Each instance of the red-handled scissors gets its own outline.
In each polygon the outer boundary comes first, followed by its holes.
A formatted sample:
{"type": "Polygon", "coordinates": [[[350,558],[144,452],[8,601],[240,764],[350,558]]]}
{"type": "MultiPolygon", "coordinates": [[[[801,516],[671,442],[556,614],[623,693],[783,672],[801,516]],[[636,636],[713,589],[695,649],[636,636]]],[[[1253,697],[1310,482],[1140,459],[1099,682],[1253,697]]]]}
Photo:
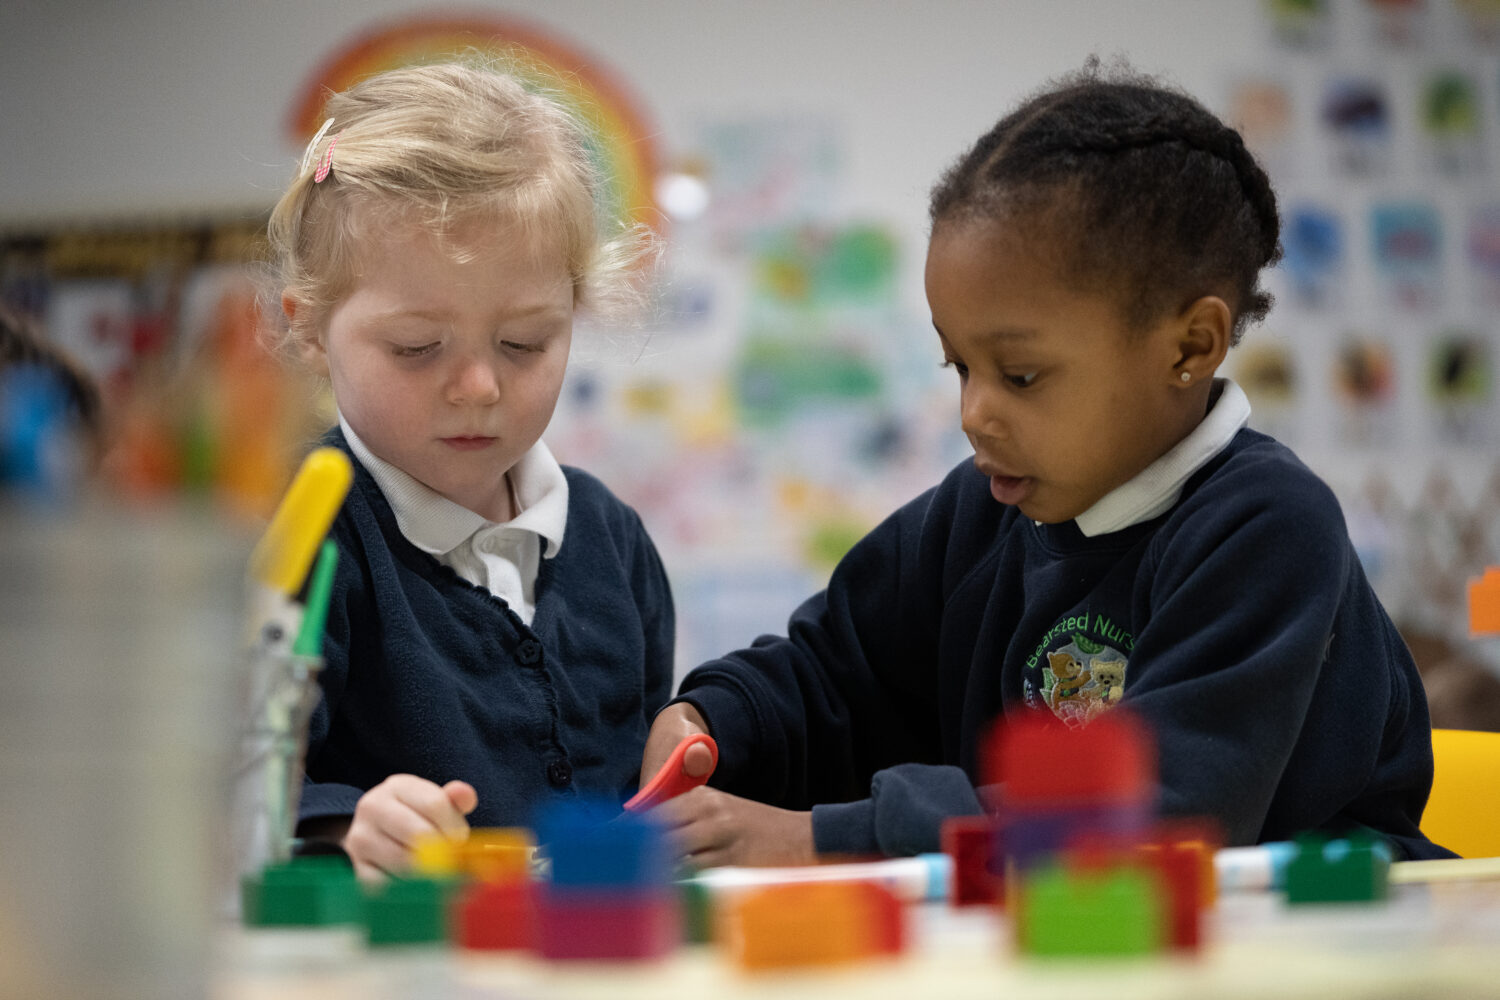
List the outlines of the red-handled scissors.
{"type": "Polygon", "coordinates": [[[699,733],[687,737],[680,742],[653,778],[634,796],[624,804],[624,809],[631,811],[641,811],[646,810],[705,783],[711,775],[718,762],[717,745],[710,735],[699,733]],[[699,743],[707,745],[711,755],[710,767],[702,776],[689,775],[684,769],[684,759],[689,748],[699,743]]]}

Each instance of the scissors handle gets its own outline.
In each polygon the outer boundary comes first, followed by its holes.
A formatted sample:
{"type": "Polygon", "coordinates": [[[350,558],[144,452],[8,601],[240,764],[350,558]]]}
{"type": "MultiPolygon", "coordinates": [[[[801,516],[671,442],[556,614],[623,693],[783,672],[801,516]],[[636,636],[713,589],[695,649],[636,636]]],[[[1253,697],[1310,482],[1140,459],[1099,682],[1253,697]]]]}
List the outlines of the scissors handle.
{"type": "Polygon", "coordinates": [[[676,747],[667,760],[649,782],[634,796],[623,805],[625,809],[631,811],[643,811],[705,783],[711,775],[718,762],[717,745],[710,735],[699,733],[685,738],[676,747]],[[709,770],[701,776],[688,775],[684,769],[684,759],[689,748],[700,743],[707,746],[711,754],[711,762],[709,770]]]}

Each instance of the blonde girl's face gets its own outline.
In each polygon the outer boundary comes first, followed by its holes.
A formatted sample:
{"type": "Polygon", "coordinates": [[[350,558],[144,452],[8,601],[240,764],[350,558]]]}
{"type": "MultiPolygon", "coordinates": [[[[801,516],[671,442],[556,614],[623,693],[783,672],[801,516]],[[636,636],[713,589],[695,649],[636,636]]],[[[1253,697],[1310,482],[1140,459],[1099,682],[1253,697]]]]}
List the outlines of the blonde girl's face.
{"type": "Polygon", "coordinates": [[[371,451],[443,496],[493,521],[512,517],[505,473],[537,442],[551,419],[565,374],[574,317],[574,289],[562,252],[542,249],[510,227],[465,231],[465,238],[440,245],[418,226],[407,225],[365,242],[350,293],[330,312],[324,335],[312,353],[325,367],[339,411],[371,451]],[[469,252],[461,258],[452,251],[455,244],[469,252]]]}
{"type": "Polygon", "coordinates": [[[975,465],[989,477],[993,498],[1040,522],[1056,523],[1073,519],[1163,454],[1202,418],[1185,409],[1175,325],[1168,321],[1146,331],[1130,331],[1117,299],[1072,288],[1044,253],[1003,233],[996,224],[980,220],[939,225],[931,240],[926,267],[927,296],[946,362],[959,376],[962,427],[975,452],[975,465]]]}

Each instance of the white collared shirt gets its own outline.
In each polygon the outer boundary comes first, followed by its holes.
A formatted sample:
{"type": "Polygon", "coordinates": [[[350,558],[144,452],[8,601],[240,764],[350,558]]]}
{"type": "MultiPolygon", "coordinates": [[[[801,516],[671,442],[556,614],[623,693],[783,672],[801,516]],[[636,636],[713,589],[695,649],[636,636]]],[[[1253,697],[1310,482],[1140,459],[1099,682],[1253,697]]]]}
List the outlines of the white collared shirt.
{"type": "Polygon", "coordinates": [[[1117,487],[1076,518],[1076,522],[1083,535],[1091,537],[1117,531],[1160,515],[1176,504],[1186,480],[1224,449],[1247,422],[1250,415],[1250,404],[1243,390],[1230,379],[1214,379],[1219,396],[1201,423],[1181,441],[1131,479],[1117,487]]]}
{"type": "Polygon", "coordinates": [[[563,543],[570,491],[562,469],[546,445],[539,440],[506,474],[519,512],[511,521],[495,523],[441,495],[393,465],[373,455],[340,414],[339,423],[356,457],[373,477],[391,507],[403,536],[419,549],[428,552],[467,581],[505,600],[528,626],[535,614],[535,585],[541,558],[553,558],[563,543]]]}

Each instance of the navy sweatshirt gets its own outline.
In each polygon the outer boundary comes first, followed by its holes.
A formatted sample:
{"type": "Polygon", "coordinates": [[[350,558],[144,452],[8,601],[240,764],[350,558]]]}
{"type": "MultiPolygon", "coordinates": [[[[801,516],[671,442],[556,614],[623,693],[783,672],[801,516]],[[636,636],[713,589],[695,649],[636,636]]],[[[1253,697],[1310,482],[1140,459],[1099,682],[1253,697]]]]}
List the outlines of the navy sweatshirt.
{"type": "MultiPolygon", "coordinates": [[[[675,613],[663,566],[637,515],[590,475],[564,466],[569,492],[566,538],[555,557],[541,560],[532,626],[525,625],[503,600],[468,582],[405,539],[385,498],[367,470],[355,460],[354,484],[330,532],[340,549],[320,682],[324,695],[312,718],[299,819],[351,815],[360,795],[393,773],[413,773],[440,784],[458,778],[474,785],[479,804],[468,820],[475,826],[530,825],[535,808],[553,796],[584,794],[622,800],[635,791],[649,722],[671,694],[675,613]]],[[[324,440],[349,451],[336,428],[324,440]]]]}
{"type": "Polygon", "coordinates": [[[719,744],[721,759],[712,783],[733,793],[791,808],[811,808],[818,851],[901,854],[937,849],[942,818],[979,812],[977,747],[996,715],[1030,705],[1079,726],[1124,698],[1150,725],[1157,740],[1162,814],[1217,817],[1231,845],[1285,839],[1305,830],[1343,831],[1363,826],[1387,837],[1404,857],[1452,856],[1423,837],[1418,828],[1433,772],[1426,700],[1413,661],[1364,577],[1332,492],[1286,448],[1255,431],[1243,430],[1187,482],[1177,503],[1161,516],[1110,534],[1086,538],[1074,523],[1037,524],[991,498],[987,478],[967,462],[883,522],[849,552],[822,591],[792,614],[787,637],[762,637],[751,647],[698,667],[685,678],[678,696],[702,712],[719,744]]]}

